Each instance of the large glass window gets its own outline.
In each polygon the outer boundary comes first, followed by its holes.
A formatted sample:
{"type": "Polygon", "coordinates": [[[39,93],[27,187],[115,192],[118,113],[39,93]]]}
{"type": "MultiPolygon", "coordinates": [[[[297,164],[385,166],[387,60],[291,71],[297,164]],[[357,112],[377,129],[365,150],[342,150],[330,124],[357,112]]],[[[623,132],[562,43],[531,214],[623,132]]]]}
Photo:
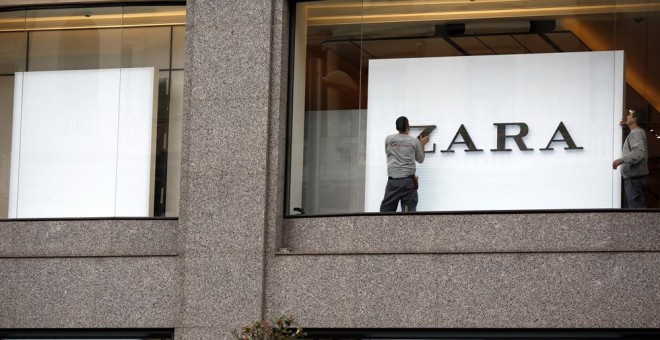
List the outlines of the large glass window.
{"type": "Polygon", "coordinates": [[[131,6],[52,8],[0,12],[0,218],[155,217],[178,216],[183,82],[183,57],[185,30],[185,5],[181,4],[165,6],[131,6]]]}
{"type": "Polygon", "coordinates": [[[399,329],[313,329],[305,328],[306,339],[364,340],[368,339],[381,340],[430,340],[453,339],[473,340],[516,339],[576,339],[648,339],[656,337],[660,334],[657,330],[629,329],[620,330],[608,329],[505,329],[415,329],[411,328],[403,330],[399,329]]]}
{"type": "MultiPolygon", "coordinates": [[[[660,2],[647,0],[572,1],[440,1],[328,0],[324,1],[299,1],[294,5],[295,23],[292,34],[292,51],[286,215],[324,215],[380,212],[385,195],[407,202],[417,200],[416,211],[492,211],[565,209],[606,209],[630,207],[621,177],[647,180],[644,208],[660,208],[660,170],[658,166],[660,145],[660,2]],[[403,146],[417,149],[415,141],[397,137],[396,122],[401,115],[409,119],[409,137],[417,137],[425,130],[429,134],[422,163],[410,160],[423,158],[400,150],[403,146]],[[646,175],[636,157],[624,146],[646,138],[646,175]],[[628,142],[629,129],[619,125],[631,109],[640,128],[628,142]],[[419,189],[413,188],[412,174],[418,176],[419,189]],[[614,168],[614,161],[623,158],[625,165],[614,168]]],[[[401,201],[397,211],[408,208],[401,201]]]]}

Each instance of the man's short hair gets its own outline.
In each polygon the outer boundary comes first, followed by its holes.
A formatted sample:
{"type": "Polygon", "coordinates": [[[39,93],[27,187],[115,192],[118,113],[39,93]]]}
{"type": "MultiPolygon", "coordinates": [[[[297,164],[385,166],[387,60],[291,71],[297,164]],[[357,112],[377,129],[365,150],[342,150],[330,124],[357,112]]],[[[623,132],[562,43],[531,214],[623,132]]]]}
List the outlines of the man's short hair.
{"type": "Polygon", "coordinates": [[[646,112],[643,110],[636,109],[634,110],[629,110],[633,115],[634,119],[635,118],[638,125],[644,125],[646,122],[646,112]]]}
{"type": "Polygon", "coordinates": [[[409,123],[407,117],[403,116],[400,116],[396,121],[396,128],[399,132],[403,132],[409,129],[409,123]]]}

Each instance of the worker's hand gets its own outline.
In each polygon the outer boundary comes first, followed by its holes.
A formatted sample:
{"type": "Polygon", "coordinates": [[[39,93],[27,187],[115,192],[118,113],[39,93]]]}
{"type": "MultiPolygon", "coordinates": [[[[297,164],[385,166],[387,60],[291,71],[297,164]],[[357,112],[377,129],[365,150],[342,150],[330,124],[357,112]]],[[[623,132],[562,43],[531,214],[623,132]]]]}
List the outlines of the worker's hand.
{"type": "Polygon", "coordinates": [[[614,160],[612,164],[613,169],[616,170],[618,166],[622,164],[623,162],[621,160],[617,159],[618,160],[614,160]]]}
{"type": "Polygon", "coordinates": [[[429,141],[430,137],[430,136],[426,135],[428,136],[421,137],[420,140],[420,141],[422,148],[422,150],[429,141]]]}

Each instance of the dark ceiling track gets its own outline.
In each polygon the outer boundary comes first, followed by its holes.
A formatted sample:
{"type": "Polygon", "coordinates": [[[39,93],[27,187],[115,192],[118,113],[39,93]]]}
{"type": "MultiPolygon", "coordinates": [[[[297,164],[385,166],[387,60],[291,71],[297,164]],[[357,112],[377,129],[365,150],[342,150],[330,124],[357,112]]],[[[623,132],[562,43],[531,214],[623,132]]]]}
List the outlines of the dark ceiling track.
{"type": "Polygon", "coordinates": [[[496,35],[522,33],[547,33],[554,32],[556,28],[556,20],[533,20],[531,21],[507,21],[475,22],[461,23],[441,24],[435,26],[435,36],[447,37],[481,35],[496,35]]]}

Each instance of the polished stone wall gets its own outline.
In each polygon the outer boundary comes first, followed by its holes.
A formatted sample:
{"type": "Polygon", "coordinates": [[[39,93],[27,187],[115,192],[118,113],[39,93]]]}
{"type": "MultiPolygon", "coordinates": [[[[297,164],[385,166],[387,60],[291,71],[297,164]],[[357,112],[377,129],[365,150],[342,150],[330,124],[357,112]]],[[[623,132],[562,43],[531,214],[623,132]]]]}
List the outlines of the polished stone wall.
{"type": "Polygon", "coordinates": [[[644,212],[632,213],[604,211],[600,212],[568,213],[456,214],[404,216],[400,215],[322,218],[291,218],[284,221],[285,239],[284,244],[297,254],[378,254],[397,253],[401,254],[440,253],[508,253],[593,252],[660,252],[660,215],[656,212],[644,212]]]}
{"type": "Polygon", "coordinates": [[[36,258],[57,257],[102,257],[153,256],[175,256],[179,253],[178,236],[178,221],[174,219],[161,219],[155,220],[141,219],[75,220],[12,220],[0,221],[0,258],[32,257],[36,258]]]}
{"type": "Polygon", "coordinates": [[[289,312],[299,316],[302,324],[310,327],[369,328],[655,328],[660,326],[658,306],[660,293],[657,265],[660,258],[656,253],[636,252],[516,253],[436,254],[302,255],[283,255],[273,269],[272,283],[269,287],[272,313],[289,312]]]}
{"type": "Polygon", "coordinates": [[[588,213],[465,214],[451,215],[382,216],[293,218],[284,220],[284,251],[280,251],[268,271],[268,315],[291,313],[299,316],[303,325],[318,328],[485,328],[656,328],[660,326],[660,272],[655,264],[660,260],[660,215],[654,212],[594,212],[588,213]]]}
{"type": "MultiPolygon", "coordinates": [[[[282,45],[281,39],[275,41],[274,36],[274,16],[281,12],[281,3],[268,0],[244,1],[222,1],[192,0],[187,3],[186,71],[183,131],[182,203],[180,220],[184,276],[182,322],[177,331],[177,339],[210,339],[261,317],[263,309],[264,279],[266,248],[266,231],[272,216],[267,209],[267,202],[282,201],[272,198],[267,190],[273,174],[269,170],[269,162],[281,153],[270,148],[272,131],[281,131],[279,123],[271,124],[272,116],[282,114],[281,89],[272,85],[273,75],[280,75],[280,57],[274,58],[273,50],[282,45]],[[276,67],[279,73],[271,72],[276,67]]],[[[278,85],[282,77],[276,79],[278,85]]]]}
{"type": "Polygon", "coordinates": [[[181,284],[177,258],[170,256],[128,257],[102,257],[56,257],[0,258],[0,328],[168,328],[177,323],[180,300],[179,288],[181,284]]]}
{"type": "Polygon", "coordinates": [[[182,276],[178,256],[177,228],[178,220],[111,219],[107,220],[16,220],[0,221],[0,328],[170,328],[178,322],[181,299],[182,276]]]}
{"type": "MultiPolygon", "coordinates": [[[[4,220],[0,221],[0,313],[0,329],[69,328],[172,328],[180,323],[180,316],[183,280],[180,257],[178,219],[110,219],[68,219],[4,220]]],[[[118,3],[131,1],[103,0],[6,0],[0,2],[0,8],[35,5],[118,3]]]]}

